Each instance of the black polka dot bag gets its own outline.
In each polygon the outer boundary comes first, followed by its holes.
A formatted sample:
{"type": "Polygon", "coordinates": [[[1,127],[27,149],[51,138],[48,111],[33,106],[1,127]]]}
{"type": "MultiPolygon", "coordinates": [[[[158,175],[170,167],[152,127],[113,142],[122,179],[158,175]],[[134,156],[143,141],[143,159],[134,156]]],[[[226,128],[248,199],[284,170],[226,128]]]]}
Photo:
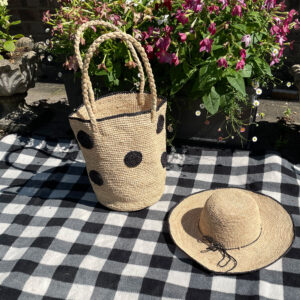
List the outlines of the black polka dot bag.
{"type": "Polygon", "coordinates": [[[84,24],[79,28],[75,40],[75,51],[79,65],[82,70],[82,87],[84,104],[69,116],[70,124],[79,144],[85,159],[87,171],[91,184],[99,202],[110,209],[121,211],[133,211],[142,209],[156,203],[161,197],[164,191],[166,175],[166,164],[167,160],[166,149],[165,117],[167,100],[158,98],[154,79],[151,67],[144,49],[132,36],[122,32],[112,24],[101,21],[92,21],[84,24]],[[138,93],[120,92],[95,100],[94,94],[88,72],[90,61],[100,44],[110,39],[119,39],[126,43],[137,65],[140,75],[140,89],[138,93]],[[88,26],[103,25],[115,31],[103,35],[96,39],[86,53],[83,63],[81,59],[79,49],[80,38],[83,32],[88,26]],[[146,71],[151,93],[144,93],[145,79],[143,68],[137,53],[139,53],[146,71]]]}

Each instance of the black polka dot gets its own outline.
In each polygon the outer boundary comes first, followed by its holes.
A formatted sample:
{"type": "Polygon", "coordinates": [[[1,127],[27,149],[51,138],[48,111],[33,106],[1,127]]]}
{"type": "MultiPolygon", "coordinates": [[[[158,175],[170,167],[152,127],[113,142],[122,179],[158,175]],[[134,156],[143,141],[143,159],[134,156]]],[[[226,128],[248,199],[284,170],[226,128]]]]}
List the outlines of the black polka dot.
{"type": "Polygon", "coordinates": [[[163,152],[161,156],[161,163],[164,169],[166,167],[167,163],[167,153],[165,152],[163,152]]]}
{"type": "Polygon", "coordinates": [[[92,138],[85,132],[81,130],[77,133],[77,139],[83,147],[84,147],[88,149],[92,149],[94,145],[92,138]]]}
{"type": "Polygon", "coordinates": [[[164,116],[162,115],[160,115],[158,119],[157,125],[157,129],[156,131],[158,135],[163,129],[164,125],[164,116]]]}
{"type": "Polygon", "coordinates": [[[97,171],[93,170],[92,169],[89,173],[90,178],[93,182],[94,183],[100,186],[103,185],[103,180],[101,176],[97,171]]]}
{"type": "Polygon", "coordinates": [[[124,159],[124,162],[126,166],[130,168],[138,166],[141,163],[142,159],[142,153],[137,151],[131,151],[127,153],[124,159]]]}

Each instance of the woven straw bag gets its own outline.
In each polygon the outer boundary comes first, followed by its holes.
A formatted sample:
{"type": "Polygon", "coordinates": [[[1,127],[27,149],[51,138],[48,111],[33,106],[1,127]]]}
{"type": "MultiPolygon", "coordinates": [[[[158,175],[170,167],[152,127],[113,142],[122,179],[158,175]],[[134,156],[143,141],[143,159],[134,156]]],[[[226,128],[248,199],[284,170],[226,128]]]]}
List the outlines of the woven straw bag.
{"type": "Polygon", "coordinates": [[[82,25],[77,32],[75,40],[75,51],[79,65],[82,70],[82,87],[84,104],[69,116],[69,122],[85,158],[87,171],[91,184],[99,202],[110,209],[122,211],[133,211],[142,209],[155,203],[160,199],[164,191],[167,159],[166,148],[165,115],[166,111],[166,100],[157,98],[156,88],[151,67],[144,49],[139,42],[129,35],[121,32],[118,28],[109,23],[101,21],[91,21],[82,25]],[[92,85],[88,74],[88,70],[91,58],[101,43],[111,39],[120,39],[127,44],[138,67],[141,79],[139,93],[122,92],[109,95],[95,101],[92,85]],[[84,62],[82,62],[79,50],[80,37],[85,28],[97,25],[103,25],[115,31],[98,37],[89,48],[85,56],[84,62]],[[145,79],[142,65],[136,52],[140,54],[147,74],[151,93],[144,93],[145,79]]]}

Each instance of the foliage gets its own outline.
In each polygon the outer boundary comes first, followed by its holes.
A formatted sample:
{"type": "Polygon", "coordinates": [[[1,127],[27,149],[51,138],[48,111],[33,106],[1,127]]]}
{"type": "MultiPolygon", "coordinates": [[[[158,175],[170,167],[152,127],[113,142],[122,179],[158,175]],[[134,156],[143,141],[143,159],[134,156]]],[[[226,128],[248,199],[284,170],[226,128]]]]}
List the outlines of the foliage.
{"type": "Polygon", "coordinates": [[[9,32],[11,26],[16,25],[20,23],[20,21],[16,21],[10,22],[10,15],[8,15],[7,5],[7,1],[1,0],[0,1],[0,60],[4,58],[3,55],[4,55],[9,52],[14,52],[15,50],[15,44],[16,40],[24,36],[20,34],[16,35],[10,35],[9,32]]]}
{"type": "MultiPolygon", "coordinates": [[[[152,64],[158,87],[159,94],[172,99],[179,95],[186,97],[187,104],[195,99],[201,98],[209,115],[223,110],[231,124],[237,124],[241,113],[241,108],[248,100],[246,89],[253,82],[258,82],[263,85],[274,80],[271,69],[281,64],[285,47],[293,47],[293,42],[288,42],[287,36],[291,29],[300,29],[300,22],[294,17],[298,14],[295,10],[287,11],[284,1],[270,0],[136,0],[101,1],[93,0],[60,0],[60,5],[55,13],[45,12],[43,21],[52,27],[51,47],[54,54],[64,59],[64,66],[70,70],[78,70],[73,47],[74,33],[81,24],[90,20],[106,20],[118,26],[122,30],[132,35],[142,43],[152,64]]],[[[92,75],[99,76],[110,90],[122,90],[134,83],[138,87],[138,74],[131,56],[125,45],[110,40],[100,47],[99,52],[93,60],[89,71],[92,75]]],[[[81,41],[81,49],[82,57],[89,46],[98,36],[106,32],[106,29],[92,28],[86,31],[81,41]]]]}

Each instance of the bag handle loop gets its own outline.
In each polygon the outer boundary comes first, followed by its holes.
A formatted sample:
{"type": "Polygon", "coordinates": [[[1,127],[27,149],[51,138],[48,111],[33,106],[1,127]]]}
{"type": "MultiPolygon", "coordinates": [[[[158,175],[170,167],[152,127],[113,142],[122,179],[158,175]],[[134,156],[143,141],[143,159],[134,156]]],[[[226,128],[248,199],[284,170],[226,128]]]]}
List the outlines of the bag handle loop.
{"type": "MultiPolygon", "coordinates": [[[[118,27],[110,23],[104,21],[98,20],[93,20],[95,21],[90,21],[83,24],[79,27],[75,35],[75,40],[74,45],[75,55],[78,62],[79,67],[82,71],[83,65],[83,63],[80,52],[80,46],[81,36],[84,31],[88,28],[94,26],[101,25],[110,29],[116,31],[122,32],[118,27]]],[[[137,65],[140,75],[140,94],[144,94],[145,81],[145,77],[143,68],[139,58],[133,45],[129,42],[128,41],[127,46],[132,54],[134,61],[137,65]]],[[[94,104],[93,102],[92,105],[93,109],[95,109],[94,104]]],[[[92,89],[92,86],[89,86],[89,90],[92,89]]]]}
{"type": "Polygon", "coordinates": [[[97,38],[89,48],[86,55],[83,63],[82,76],[82,80],[83,100],[93,125],[97,126],[95,115],[95,110],[92,109],[95,107],[95,99],[93,90],[88,87],[91,87],[90,76],[89,78],[88,72],[89,66],[91,59],[99,46],[105,41],[112,39],[120,39],[128,43],[130,42],[136,49],[139,53],[141,57],[146,70],[149,82],[150,89],[152,97],[151,114],[151,119],[154,123],[154,117],[156,112],[157,104],[157,92],[153,74],[147,55],[144,49],[140,43],[130,35],[120,32],[115,31],[110,33],[105,34],[97,38]],[[88,98],[90,94],[90,99],[88,98]]]}

